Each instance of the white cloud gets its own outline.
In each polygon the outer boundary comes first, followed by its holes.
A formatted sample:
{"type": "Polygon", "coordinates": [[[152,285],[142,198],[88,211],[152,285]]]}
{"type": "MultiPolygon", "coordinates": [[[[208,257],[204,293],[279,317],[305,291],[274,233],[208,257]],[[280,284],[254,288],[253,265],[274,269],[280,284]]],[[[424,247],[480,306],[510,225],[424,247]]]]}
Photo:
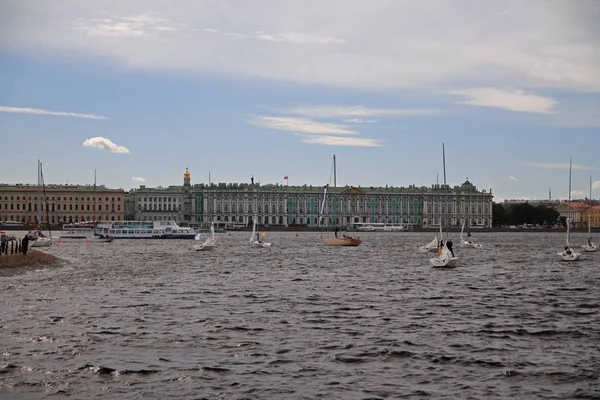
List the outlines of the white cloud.
{"type": "Polygon", "coordinates": [[[266,34],[262,33],[255,36],[259,39],[262,40],[277,42],[284,42],[300,44],[340,44],[345,42],[341,39],[316,34],[312,34],[297,32],[285,32],[280,34],[266,34]]]}
{"type": "Polygon", "coordinates": [[[99,115],[89,114],[81,114],[69,112],[56,111],[44,110],[42,109],[28,108],[12,107],[0,106],[0,112],[14,113],[31,114],[43,115],[58,116],[63,116],[79,118],[90,119],[108,119],[107,117],[99,115]]]}
{"type": "MultiPolygon", "coordinates": [[[[570,166],[568,162],[566,163],[559,163],[537,162],[529,162],[525,164],[528,165],[543,168],[554,169],[558,169],[569,170],[570,166]]],[[[592,170],[597,169],[594,167],[590,167],[577,164],[572,164],[572,170],[592,170]]]]}
{"type": "Polygon", "coordinates": [[[554,109],[558,102],[552,98],[529,94],[521,90],[504,90],[493,88],[476,88],[478,89],[454,90],[448,93],[452,94],[464,96],[468,99],[459,103],[470,105],[500,108],[505,110],[522,112],[539,113],[546,114],[553,113],[554,109]]]}
{"type": "Polygon", "coordinates": [[[571,198],[581,198],[585,196],[585,192],[580,190],[572,190],[571,193],[571,198]]]}
{"type": "Polygon", "coordinates": [[[376,120],[369,120],[358,118],[352,118],[350,119],[344,119],[343,122],[350,123],[361,124],[370,123],[374,123],[378,121],[376,120]]]}
{"type": "Polygon", "coordinates": [[[592,188],[595,189],[600,189],[600,181],[594,181],[592,185],[592,188]]]}
{"type": "Polygon", "coordinates": [[[89,55],[129,68],[157,69],[169,72],[178,70],[221,73],[346,87],[393,90],[400,88],[429,88],[518,87],[527,90],[550,88],[600,92],[600,49],[598,42],[597,22],[600,18],[600,9],[595,1],[573,1],[505,0],[500,7],[497,2],[459,1],[436,2],[435,8],[428,2],[385,0],[328,1],[324,8],[321,0],[287,1],[256,0],[251,2],[216,0],[165,2],[161,0],[91,1],[54,0],[49,2],[12,1],[0,21],[0,48],[29,54],[46,53],[58,58],[65,55],[87,59],[89,55]],[[337,58],[331,54],[345,54],[337,58]]]}
{"type": "Polygon", "coordinates": [[[289,117],[280,117],[258,116],[248,121],[251,124],[271,129],[289,131],[293,132],[310,134],[341,135],[355,135],[357,132],[347,128],[345,125],[330,123],[320,122],[308,119],[289,117]]]}
{"type": "Polygon", "coordinates": [[[508,177],[508,179],[512,181],[517,182],[519,181],[519,179],[511,175],[511,176],[508,177]]]}
{"type": "Polygon", "coordinates": [[[137,176],[132,177],[132,180],[138,182],[145,182],[146,180],[145,178],[137,176]]]}
{"type": "Polygon", "coordinates": [[[441,110],[427,109],[384,109],[368,108],[360,105],[358,106],[308,106],[296,107],[286,110],[288,112],[294,114],[318,118],[343,117],[363,117],[386,116],[390,116],[394,115],[399,116],[414,116],[438,114],[442,112],[441,110]]]}
{"type": "Polygon", "coordinates": [[[371,147],[376,147],[381,146],[381,140],[350,137],[326,136],[307,135],[302,139],[302,143],[317,144],[335,146],[348,146],[371,147]]]}
{"type": "Polygon", "coordinates": [[[87,138],[83,143],[83,146],[88,147],[93,147],[113,153],[131,153],[126,147],[116,145],[115,143],[110,140],[106,138],[100,137],[87,138]]]}

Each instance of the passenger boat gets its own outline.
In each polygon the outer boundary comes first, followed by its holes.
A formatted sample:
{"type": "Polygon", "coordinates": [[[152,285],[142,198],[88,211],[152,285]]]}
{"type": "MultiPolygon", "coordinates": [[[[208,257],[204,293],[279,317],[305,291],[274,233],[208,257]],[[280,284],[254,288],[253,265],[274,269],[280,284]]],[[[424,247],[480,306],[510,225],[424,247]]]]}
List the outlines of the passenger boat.
{"type": "Polygon", "coordinates": [[[112,221],[101,224],[98,224],[102,234],[107,235],[116,239],[194,239],[197,233],[190,227],[179,227],[175,221],[112,221]]]}

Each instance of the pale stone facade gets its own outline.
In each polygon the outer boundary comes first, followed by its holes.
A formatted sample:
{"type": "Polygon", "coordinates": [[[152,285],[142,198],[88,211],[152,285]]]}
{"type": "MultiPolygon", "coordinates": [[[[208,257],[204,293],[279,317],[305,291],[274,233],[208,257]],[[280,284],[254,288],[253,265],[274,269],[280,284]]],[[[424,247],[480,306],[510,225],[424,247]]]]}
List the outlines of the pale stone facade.
{"type": "Polygon", "coordinates": [[[431,188],[411,186],[407,188],[387,187],[374,188],[352,187],[328,187],[326,201],[320,218],[324,192],[324,186],[307,186],[261,185],[253,183],[217,183],[191,185],[189,173],[186,169],[183,186],[171,186],[167,188],[147,188],[143,186],[128,193],[128,202],[135,206],[131,220],[173,220],[182,223],[206,225],[214,221],[219,226],[250,226],[255,218],[260,225],[323,227],[338,226],[347,227],[355,224],[376,223],[399,224],[416,227],[438,226],[440,220],[450,221],[450,226],[460,226],[463,220],[467,221],[467,226],[478,227],[492,227],[492,192],[480,191],[467,180],[462,186],[452,188],[435,185],[431,188]]]}
{"type": "Polygon", "coordinates": [[[109,189],[103,186],[61,185],[45,185],[44,189],[38,185],[20,184],[12,185],[0,184],[0,221],[17,221],[22,222],[26,225],[44,224],[48,221],[52,224],[72,223],[85,221],[102,220],[110,221],[122,219],[124,215],[124,206],[125,192],[121,189],[109,189]]]}

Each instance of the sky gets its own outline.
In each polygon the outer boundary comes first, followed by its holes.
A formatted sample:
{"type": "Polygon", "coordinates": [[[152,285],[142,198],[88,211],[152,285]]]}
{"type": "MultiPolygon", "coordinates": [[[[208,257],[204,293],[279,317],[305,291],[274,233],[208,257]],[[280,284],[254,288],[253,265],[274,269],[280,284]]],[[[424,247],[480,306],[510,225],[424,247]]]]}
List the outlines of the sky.
{"type": "Polygon", "coordinates": [[[530,199],[569,198],[569,161],[572,157],[572,198],[588,197],[592,178],[592,198],[600,198],[600,2],[593,0],[507,0],[501,1],[451,0],[176,0],[67,0],[39,1],[3,0],[0,4],[0,146],[2,165],[0,183],[37,183],[37,159],[42,160],[45,183],[93,184],[95,172],[98,184],[127,190],[144,185],[148,187],[181,185],[186,166],[194,183],[249,183],[252,176],[260,184],[321,185],[332,183],[332,159],[335,154],[338,186],[428,186],[443,181],[442,142],[445,148],[447,184],[455,186],[468,179],[480,189],[492,190],[496,202],[514,198],[530,199]]]}

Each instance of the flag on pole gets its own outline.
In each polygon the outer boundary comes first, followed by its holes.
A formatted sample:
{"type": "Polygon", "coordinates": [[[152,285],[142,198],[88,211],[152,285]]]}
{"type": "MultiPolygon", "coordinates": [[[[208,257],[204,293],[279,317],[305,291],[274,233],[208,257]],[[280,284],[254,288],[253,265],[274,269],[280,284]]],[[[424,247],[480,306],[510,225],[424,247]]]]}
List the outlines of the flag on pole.
{"type": "Polygon", "coordinates": [[[288,176],[284,176],[284,180],[288,180],[288,176]]]}

